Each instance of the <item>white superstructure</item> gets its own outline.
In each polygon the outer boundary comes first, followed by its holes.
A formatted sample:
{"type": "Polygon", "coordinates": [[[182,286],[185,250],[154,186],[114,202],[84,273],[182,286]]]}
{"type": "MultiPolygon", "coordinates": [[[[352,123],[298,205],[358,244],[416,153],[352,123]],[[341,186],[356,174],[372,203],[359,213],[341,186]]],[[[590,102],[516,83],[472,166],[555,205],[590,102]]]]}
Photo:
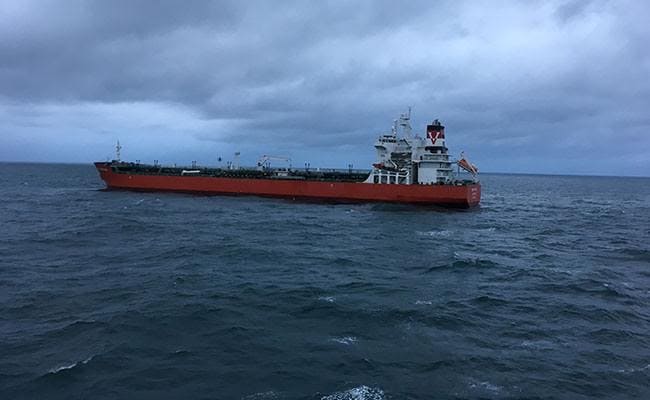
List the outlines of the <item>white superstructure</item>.
{"type": "MultiPolygon", "coordinates": [[[[377,162],[373,164],[373,168],[365,183],[388,184],[420,184],[424,185],[439,184],[452,184],[455,180],[452,165],[445,142],[444,126],[437,119],[427,126],[426,137],[413,136],[410,124],[410,109],[409,112],[400,115],[399,119],[395,120],[390,134],[381,135],[375,143],[377,154],[377,162]],[[397,134],[401,127],[401,135],[397,134]]],[[[474,180],[476,174],[472,173],[474,180]]]]}

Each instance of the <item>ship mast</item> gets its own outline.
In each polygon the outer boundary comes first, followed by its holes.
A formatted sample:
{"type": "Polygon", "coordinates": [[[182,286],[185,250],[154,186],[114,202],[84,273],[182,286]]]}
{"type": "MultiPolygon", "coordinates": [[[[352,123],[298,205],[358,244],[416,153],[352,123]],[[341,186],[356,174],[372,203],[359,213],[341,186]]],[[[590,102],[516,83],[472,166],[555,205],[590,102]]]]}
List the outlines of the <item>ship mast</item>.
{"type": "Polygon", "coordinates": [[[240,166],[240,154],[242,154],[238,151],[239,152],[235,152],[234,157],[234,169],[239,170],[240,166]]]}
{"type": "Polygon", "coordinates": [[[118,139],[116,146],[116,161],[121,161],[121,153],[122,145],[121,147],[120,143],[118,139]]]}
{"type": "Polygon", "coordinates": [[[404,138],[408,139],[412,139],[412,129],[410,124],[411,112],[411,107],[409,107],[407,113],[402,113],[400,116],[399,120],[399,124],[402,128],[404,138]]]}

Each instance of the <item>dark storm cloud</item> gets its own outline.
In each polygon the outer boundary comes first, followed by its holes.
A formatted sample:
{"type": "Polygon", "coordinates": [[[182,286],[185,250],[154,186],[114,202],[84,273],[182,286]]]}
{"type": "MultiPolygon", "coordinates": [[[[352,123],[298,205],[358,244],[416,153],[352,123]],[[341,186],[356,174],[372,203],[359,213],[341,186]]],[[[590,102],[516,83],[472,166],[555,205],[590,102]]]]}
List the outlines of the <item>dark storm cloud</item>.
{"type": "MultiPolygon", "coordinates": [[[[408,15],[387,15],[372,4],[333,8],[318,5],[286,4],[284,10],[278,10],[274,3],[248,3],[245,8],[229,2],[193,2],[190,8],[176,2],[99,2],[72,2],[62,8],[36,3],[23,15],[5,15],[4,39],[1,44],[3,74],[0,78],[5,95],[25,100],[74,99],[97,101],[130,101],[167,100],[203,104],[220,94],[231,95],[230,91],[280,84],[304,76],[306,64],[319,63],[318,59],[304,60],[302,54],[316,42],[335,37],[350,40],[383,30],[408,20],[408,15]]],[[[323,60],[332,56],[322,53],[323,60]]]]}
{"type": "MultiPolygon", "coordinates": [[[[16,144],[30,135],[44,140],[77,139],[110,136],[110,141],[127,130],[132,141],[145,148],[161,143],[188,143],[187,155],[198,151],[202,143],[245,148],[262,153],[267,148],[305,153],[346,149],[348,158],[371,159],[371,143],[376,133],[390,129],[391,120],[408,106],[414,106],[414,127],[418,132],[429,118],[442,117],[450,131],[450,142],[458,152],[461,145],[490,169],[512,170],[507,161],[513,153],[529,157],[516,168],[542,171],[538,160],[551,159],[561,169],[565,159],[595,150],[608,154],[612,136],[617,138],[616,154],[590,172],[605,173],[626,156],[629,168],[650,167],[647,139],[650,61],[645,44],[650,37],[646,22],[650,8],[641,2],[576,1],[467,3],[463,2],[407,2],[403,4],[386,1],[342,2],[248,2],[74,1],[9,4],[0,11],[0,104],[5,104],[4,143],[16,144]],[[27,127],[36,120],[42,125],[40,129],[27,127]]],[[[568,172],[582,170],[566,163],[568,172]]]]}

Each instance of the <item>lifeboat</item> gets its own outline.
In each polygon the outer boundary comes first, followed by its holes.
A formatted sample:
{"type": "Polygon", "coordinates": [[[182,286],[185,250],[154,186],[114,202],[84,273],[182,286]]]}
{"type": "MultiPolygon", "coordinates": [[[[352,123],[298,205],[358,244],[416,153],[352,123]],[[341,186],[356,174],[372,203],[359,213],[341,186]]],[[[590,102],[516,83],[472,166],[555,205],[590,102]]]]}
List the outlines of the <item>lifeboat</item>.
{"type": "Polygon", "coordinates": [[[478,169],[475,165],[468,161],[466,157],[465,158],[464,153],[461,153],[461,157],[457,162],[460,168],[461,168],[468,172],[474,176],[478,174],[478,169]]]}
{"type": "Polygon", "coordinates": [[[388,166],[382,163],[372,163],[373,167],[380,170],[390,171],[394,172],[398,172],[399,171],[398,168],[394,167],[388,166]]]}

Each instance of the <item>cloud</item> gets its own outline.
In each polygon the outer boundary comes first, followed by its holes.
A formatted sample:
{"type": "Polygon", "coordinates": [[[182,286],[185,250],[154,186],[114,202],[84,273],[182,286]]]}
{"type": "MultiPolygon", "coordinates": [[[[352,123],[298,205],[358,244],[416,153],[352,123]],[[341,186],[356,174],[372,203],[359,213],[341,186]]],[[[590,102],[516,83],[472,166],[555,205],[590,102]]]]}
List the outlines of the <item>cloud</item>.
{"type": "MultiPolygon", "coordinates": [[[[337,2],[193,2],[190,6],[175,2],[19,2],[0,10],[0,108],[15,115],[0,122],[0,132],[5,148],[35,136],[44,147],[35,157],[23,151],[25,159],[71,158],[77,161],[92,161],[73,154],[74,143],[70,143],[70,154],[46,150],[67,137],[85,138],[89,145],[104,146],[126,131],[140,153],[148,156],[180,142],[189,144],[178,151],[180,158],[191,158],[207,150],[244,148],[252,153],[293,152],[313,164],[355,159],[368,164],[372,158],[372,142],[378,133],[388,130],[393,119],[408,106],[413,106],[415,131],[421,131],[428,120],[439,117],[447,124],[452,151],[467,150],[484,170],[511,170],[511,154],[525,155],[516,167],[524,172],[544,172],[548,161],[565,172],[618,173],[616,166],[648,170],[650,82],[650,56],[645,47],[650,35],[645,19],[650,7],[639,2],[496,2],[484,5],[471,2],[409,2],[405,5],[387,1],[337,2]],[[589,152],[584,168],[574,164],[589,152]],[[158,118],[159,124],[140,123],[158,118]],[[27,127],[38,120],[41,127],[27,127]],[[106,113],[87,112],[98,108],[106,113]]],[[[8,159],[8,153],[0,151],[0,159],[8,159]]]]}

